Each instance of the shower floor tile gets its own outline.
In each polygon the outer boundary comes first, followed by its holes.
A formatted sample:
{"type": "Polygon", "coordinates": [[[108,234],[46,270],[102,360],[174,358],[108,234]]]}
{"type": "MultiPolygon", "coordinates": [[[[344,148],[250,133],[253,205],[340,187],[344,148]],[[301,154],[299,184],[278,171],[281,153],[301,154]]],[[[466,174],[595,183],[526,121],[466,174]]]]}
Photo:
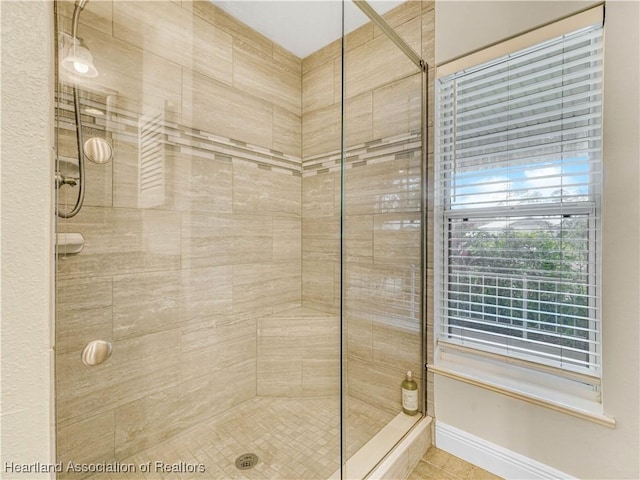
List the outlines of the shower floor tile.
{"type": "MultiPolygon", "coordinates": [[[[98,474],[91,476],[91,480],[170,479],[327,479],[339,466],[340,459],[339,448],[340,425],[339,420],[339,403],[337,397],[321,398],[282,398],[256,397],[168,440],[120,462],[136,465],[136,473],[98,474]],[[236,458],[245,453],[255,453],[259,459],[253,469],[239,470],[235,464],[236,458]],[[190,465],[204,465],[205,472],[189,473],[190,465]],[[151,469],[148,473],[140,470],[150,462],[151,469]],[[168,470],[177,469],[178,473],[161,470],[164,465],[168,470]]],[[[347,456],[351,456],[395,416],[351,397],[347,403],[347,456]]]]}

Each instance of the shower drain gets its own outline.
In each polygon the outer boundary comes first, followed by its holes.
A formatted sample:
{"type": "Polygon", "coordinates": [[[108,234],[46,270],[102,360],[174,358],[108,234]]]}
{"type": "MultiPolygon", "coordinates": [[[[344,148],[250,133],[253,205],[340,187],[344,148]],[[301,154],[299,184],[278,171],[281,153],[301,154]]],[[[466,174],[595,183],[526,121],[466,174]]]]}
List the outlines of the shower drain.
{"type": "Polygon", "coordinates": [[[246,453],[241,455],[236,459],[235,464],[237,468],[241,470],[245,470],[253,468],[258,462],[258,456],[253,453],[246,453]]]}

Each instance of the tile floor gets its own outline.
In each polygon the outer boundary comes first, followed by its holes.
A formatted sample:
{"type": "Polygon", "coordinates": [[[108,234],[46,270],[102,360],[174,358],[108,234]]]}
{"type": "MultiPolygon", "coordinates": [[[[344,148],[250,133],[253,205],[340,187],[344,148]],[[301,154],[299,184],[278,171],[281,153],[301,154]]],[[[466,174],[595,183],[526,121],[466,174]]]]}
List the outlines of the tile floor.
{"type": "Polygon", "coordinates": [[[425,454],[419,463],[410,475],[408,480],[501,480],[501,478],[448,453],[432,446],[425,454]]]}
{"type": "MultiPolygon", "coordinates": [[[[314,398],[283,398],[257,397],[234,408],[171,439],[124,460],[120,460],[120,464],[133,464],[136,471],[131,473],[97,474],[90,476],[91,480],[177,479],[186,480],[239,479],[321,480],[329,478],[339,466],[339,405],[337,397],[314,398]],[[248,452],[258,454],[259,462],[249,470],[238,470],[235,465],[236,457],[248,452]],[[156,468],[156,461],[171,467],[176,464],[182,471],[178,473],[162,472],[162,466],[156,468]],[[189,473],[187,465],[200,465],[204,465],[205,473],[189,473]],[[151,471],[147,473],[141,471],[141,466],[151,462],[151,471]]],[[[353,454],[395,416],[355,399],[348,399],[347,456],[353,454]]],[[[74,475],[70,478],[78,479],[83,477],[74,475]]]]}
{"type": "MultiPolygon", "coordinates": [[[[94,474],[89,480],[211,480],[215,479],[254,480],[274,479],[283,480],[323,480],[329,478],[339,466],[339,404],[337,398],[282,398],[256,397],[177,436],[120,462],[135,465],[135,472],[111,474],[94,474]],[[235,465],[236,457],[249,452],[257,454],[260,461],[250,470],[239,470],[235,465]],[[204,465],[205,472],[189,473],[189,465],[204,465]],[[181,469],[178,473],[162,471],[162,466],[181,469]],[[150,472],[142,472],[141,465],[151,464],[150,472]],[[160,467],[155,462],[163,462],[160,467]]],[[[411,474],[408,480],[500,480],[500,478],[432,446],[411,474]]],[[[351,456],[392,419],[393,415],[354,399],[348,399],[347,456],[351,456]]],[[[69,476],[78,480],[85,475],[69,476]]]]}

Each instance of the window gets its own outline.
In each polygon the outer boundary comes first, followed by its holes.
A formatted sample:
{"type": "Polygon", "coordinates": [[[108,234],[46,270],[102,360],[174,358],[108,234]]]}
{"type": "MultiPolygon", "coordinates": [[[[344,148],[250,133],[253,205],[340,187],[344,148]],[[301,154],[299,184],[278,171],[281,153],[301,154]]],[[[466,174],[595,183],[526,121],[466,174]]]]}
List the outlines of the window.
{"type": "Polygon", "coordinates": [[[599,260],[600,243],[602,28],[601,22],[484,63],[449,73],[436,80],[436,177],[435,202],[436,236],[436,337],[439,348],[457,349],[538,369],[596,386],[600,375],[600,283],[599,260]]]}

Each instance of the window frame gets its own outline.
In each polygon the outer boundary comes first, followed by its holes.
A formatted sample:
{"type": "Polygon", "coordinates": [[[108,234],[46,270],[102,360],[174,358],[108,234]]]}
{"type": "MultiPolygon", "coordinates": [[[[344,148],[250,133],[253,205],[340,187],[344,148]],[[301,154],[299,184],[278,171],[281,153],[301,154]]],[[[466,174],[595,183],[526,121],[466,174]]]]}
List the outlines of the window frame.
{"type": "MultiPolygon", "coordinates": [[[[456,209],[451,207],[450,192],[437,185],[435,194],[437,199],[434,211],[435,235],[434,258],[434,340],[435,346],[434,365],[439,369],[449,369],[463,375],[489,379],[490,383],[501,383],[518,391],[538,391],[532,395],[545,397],[544,388],[549,388],[547,397],[554,398],[560,389],[581,409],[601,413],[602,332],[601,323],[601,234],[596,245],[596,235],[588,235],[588,263],[597,266],[588,272],[590,288],[596,291],[589,292],[595,299],[594,311],[600,321],[588,355],[598,355],[600,359],[596,368],[584,370],[558,368],[535,359],[502,355],[499,351],[481,350],[442,338],[443,315],[442,311],[447,309],[449,286],[449,250],[451,218],[485,218],[490,214],[503,217],[515,217],[524,216],[523,211],[538,212],[545,215],[566,215],[568,210],[566,204],[548,202],[541,207],[529,205],[519,209],[499,207],[456,209]],[[535,377],[536,386],[530,389],[526,385],[535,377]],[[500,376],[516,378],[515,381],[502,381],[500,376]]],[[[603,27],[605,9],[602,5],[557,22],[481,50],[438,67],[437,78],[447,76],[459,70],[483,64],[489,59],[505,56],[505,52],[515,52],[594,24],[597,18],[603,27]]],[[[590,232],[601,228],[600,211],[601,196],[599,191],[592,202],[593,195],[585,202],[574,202],[569,209],[571,214],[586,216],[590,232]]],[[[439,131],[435,128],[435,168],[438,169],[439,131]]],[[[440,101],[437,96],[438,86],[436,86],[436,124],[439,118],[440,101]]],[[[435,181],[440,182],[440,176],[435,174],[435,181]]]]}

